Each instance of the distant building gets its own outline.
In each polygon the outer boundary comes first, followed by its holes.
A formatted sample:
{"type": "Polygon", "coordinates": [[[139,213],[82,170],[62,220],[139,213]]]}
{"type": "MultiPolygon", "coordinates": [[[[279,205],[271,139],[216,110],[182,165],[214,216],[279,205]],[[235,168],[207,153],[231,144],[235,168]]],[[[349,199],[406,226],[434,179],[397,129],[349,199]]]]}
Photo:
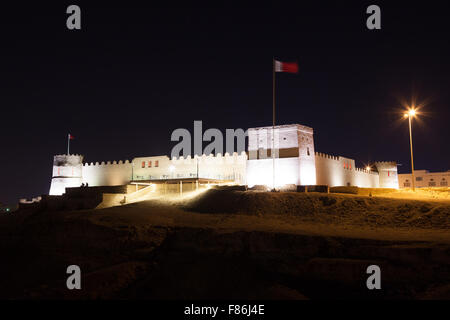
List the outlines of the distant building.
{"type": "MultiPolygon", "coordinates": [[[[415,187],[419,188],[430,187],[448,187],[450,179],[450,170],[443,172],[430,172],[427,170],[414,170],[415,178],[415,187]]],[[[400,188],[412,188],[412,173],[398,175],[399,185],[400,188]]]]}
{"type": "Polygon", "coordinates": [[[346,157],[329,155],[315,151],[313,129],[299,124],[275,126],[275,131],[271,126],[248,129],[248,152],[228,154],[206,155],[182,158],[170,158],[166,156],[135,157],[132,161],[112,161],[97,163],[83,163],[83,155],[55,155],[54,160],[50,195],[62,195],[67,187],[78,187],[82,185],[95,186],[107,186],[124,185],[132,182],[157,181],[179,179],[210,179],[248,186],[263,185],[279,187],[290,185],[314,185],[345,186],[398,188],[397,166],[396,162],[375,162],[371,170],[356,167],[355,160],[346,157]],[[275,155],[273,161],[272,150],[275,155]]]}

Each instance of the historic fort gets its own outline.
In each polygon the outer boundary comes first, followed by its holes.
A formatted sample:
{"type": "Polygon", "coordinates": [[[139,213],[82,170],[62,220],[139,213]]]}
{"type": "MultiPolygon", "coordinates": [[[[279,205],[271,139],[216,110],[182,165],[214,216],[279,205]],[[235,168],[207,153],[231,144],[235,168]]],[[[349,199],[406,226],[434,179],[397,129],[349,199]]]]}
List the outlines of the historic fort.
{"type": "Polygon", "coordinates": [[[355,160],[341,156],[334,156],[315,151],[313,129],[299,124],[276,126],[274,131],[272,127],[249,128],[248,133],[248,151],[240,153],[179,157],[158,156],[138,157],[131,160],[88,163],[83,163],[83,155],[56,155],[54,159],[50,195],[60,195],[65,193],[67,188],[85,186],[119,186],[134,183],[150,183],[179,182],[204,183],[225,183],[252,187],[258,185],[280,188],[287,186],[310,186],[314,185],[341,186],[352,186],[376,188],[398,188],[397,162],[376,162],[370,170],[355,167],[355,160]],[[272,157],[272,144],[276,157],[272,157]]]}

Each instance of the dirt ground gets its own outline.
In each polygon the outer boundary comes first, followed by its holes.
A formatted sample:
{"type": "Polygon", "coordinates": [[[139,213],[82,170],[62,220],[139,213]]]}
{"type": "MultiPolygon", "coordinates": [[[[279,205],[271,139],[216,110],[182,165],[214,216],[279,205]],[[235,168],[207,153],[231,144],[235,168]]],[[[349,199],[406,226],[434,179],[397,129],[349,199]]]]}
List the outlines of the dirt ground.
{"type": "Polygon", "coordinates": [[[347,298],[388,299],[450,299],[450,203],[444,193],[434,194],[423,191],[418,200],[412,200],[408,191],[368,196],[341,194],[256,192],[212,189],[201,193],[167,199],[156,196],[146,201],[112,208],[66,212],[40,212],[26,211],[0,217],[0,252],[2,256],[0,298],[17,299],[97,299],[131,299],[136,298],[159,299],[337,299],[347,298]],[[69,291],[65,286],[67,265],[78,264],[83,272],[83,290],[69,291]],[[366,287],[366,267],[375,263],[382,268],[383,290],[369,291],[366,287]]]}

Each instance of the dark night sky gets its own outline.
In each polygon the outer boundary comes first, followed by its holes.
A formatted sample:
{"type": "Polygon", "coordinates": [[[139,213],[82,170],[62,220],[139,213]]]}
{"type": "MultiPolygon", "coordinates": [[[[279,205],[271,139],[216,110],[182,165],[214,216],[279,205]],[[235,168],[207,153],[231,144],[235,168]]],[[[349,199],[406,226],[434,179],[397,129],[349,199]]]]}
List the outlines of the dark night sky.
{"type": "Polygon", "coordinates": [[[415,95],[419,102],[426,102],[420,122],[414,123],[415,168],[442,171],[450,169],[449,130],[450,76],[449,10],[442,4],[433,1],[409,2],[321,2],[317,4],[283,3],[276,7],[187,7],[153,7],[147,2],[122,1],[121,5],[108,3],[76,2],[82,9],[82,31],[71,31],[66,28],[66,9],[72,2],[61,1],[52,5],[38,1],[29,6],[21,3],[15,7],[2,6],[0,13],[0,97],[1,119],[0,202],[13,203],[19,198],[49,193],[53,155],[65,153],[67,132],[74,134],[71,152],[85,154],[85,161],[130,160],[135,156],[168,155],[174,143],[170,141],[171,132],[179,127],[193,130],[193,120],[203,120],[203,128],[245,128],[272,124],[272,56],[288,61],[298,59],[300,70],[298,75],[277,74],[278,124],[298,123],[314,127],[316,151],[354,158],[359,166],[374,160],[397,160],[400,172],[407,172],[410,165],[407,121],[399,121],[402,100],[410,101],[415,95]],[[382,30],[371,31],[366,28],[366,7],[374,3],[380,5],[382,12],[382,30]]]}

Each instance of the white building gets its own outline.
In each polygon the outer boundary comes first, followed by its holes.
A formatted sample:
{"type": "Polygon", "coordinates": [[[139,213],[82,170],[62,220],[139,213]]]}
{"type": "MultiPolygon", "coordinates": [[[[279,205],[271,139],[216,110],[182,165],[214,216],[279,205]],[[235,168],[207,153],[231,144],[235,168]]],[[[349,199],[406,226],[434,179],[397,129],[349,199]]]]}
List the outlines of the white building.
{"type": "MultiPolygon", "coordinates": [[[[419,188],[428,187],[448,187],[450,179],[450,170],[445,172],[430,172],[427,170],[414,170],[415,178],[415,187],[419,188]]],[[[412,173],[407,174],[399,174],[399,184],[400,188],[412,188],[412,173]]]]}
{"type": "Polygon", "coordinates": [[[375,162],[375,171],[357,168],[354,160],[340,156],[332,156],[315,151],[313,133],[312,128],[297,124],[276,126],[274,131],[272,127],[249,128],[248,132],[249,138],[248,148],[249,158],[247,162],[247,185],[250,187],[254,185],[265,185],[272,186],[275,179],[275,187],[292,184],[299,185],[357,186],[361,187],[384,188],[398,188],[397,171],[397,164],[393,162],[375,162]],[[275,159],[272,159],[272,148],[274,149],[275,159]],[[273,130],[275,139],[271,140],[273,130]]]}
{"type": "Polygon", "coordinates": [[[345,157],[328,155],[321,153],[315,152],[313,133],[312,128],[297,124],[276,126],[274,131],[272,127],[249,128],[248,133],[248,152],[228,154],[206,155],[182,158],[170,158],[166,156],[138,157],[132,160],[95,163],[83,163],[83,155],[58,155],[54,157],[53,174],[50,191],[50,195],[60,195],[65,193],[65,187],[77,187],[84,183],[90,186],[105,186],[124,185],[134,181],[151,181],[193,178],[210,179],[230,182],[235,184],[252,186],[261,185],[280,187],[286,185],[318,185],[398,188],[397,166],[395,162],[376,162],[374,170],[368,170],[356,168],[354,160],[345,157]],[[272,158],[272,149],[275,154],[272,158]]]}

